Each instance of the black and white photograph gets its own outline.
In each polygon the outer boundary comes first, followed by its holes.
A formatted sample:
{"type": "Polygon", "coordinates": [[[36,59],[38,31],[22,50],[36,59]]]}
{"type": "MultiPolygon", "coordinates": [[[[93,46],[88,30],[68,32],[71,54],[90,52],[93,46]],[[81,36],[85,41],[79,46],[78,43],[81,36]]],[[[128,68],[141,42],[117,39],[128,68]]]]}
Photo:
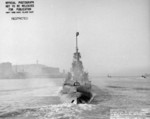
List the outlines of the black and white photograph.
{"type": "Polygon", "coordinates": [[[0,119],[150,119],[150,0],[0,0],[0,119]]]}

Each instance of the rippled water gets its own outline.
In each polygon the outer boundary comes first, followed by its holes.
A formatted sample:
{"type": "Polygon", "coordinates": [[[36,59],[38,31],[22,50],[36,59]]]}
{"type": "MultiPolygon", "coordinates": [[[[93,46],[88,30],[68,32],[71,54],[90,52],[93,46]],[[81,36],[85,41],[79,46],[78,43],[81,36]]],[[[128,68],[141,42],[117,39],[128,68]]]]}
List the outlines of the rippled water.
{"type": "Polygon", "coordinates": [[[141,108],[139,109],[146,108],[150,108],[150,79],[136,78],[137,77],[111,78],[102,77],[100,78],[93,78],[92,83],[97,86],[93,86],[94,91],[97,95],[93,101],[89,104],[78,104],[80,105],[62,103],[58,97],[58,93],[60,90],[63,79],[11,79],[7,79],[0,80],[0,118],[9,119],[109,119],[110,115],[110,109],[122,109],[135,108],[133,109],[141,108]]]}

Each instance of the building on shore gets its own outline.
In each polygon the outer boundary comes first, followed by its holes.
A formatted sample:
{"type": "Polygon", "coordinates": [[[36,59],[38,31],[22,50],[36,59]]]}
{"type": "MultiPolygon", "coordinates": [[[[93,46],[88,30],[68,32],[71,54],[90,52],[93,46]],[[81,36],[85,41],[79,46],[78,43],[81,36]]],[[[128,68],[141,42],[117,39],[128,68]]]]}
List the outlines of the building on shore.
{"type": "Polygon", "coordinates": [[[51,67],[46,66],[41,64],[29,64],[25,65],[14,65],[13,67],[13,71],[16,72],[23,72],[25,73],[27,78],[42,78],[57,77],[55,78],[59,77],[62,77],[63,75],[63,73],[60,73],[59,68],[51,67]]]}
{"type": "Polygon", "coordinates": [[[13,75],[12,64],[9,62],[3,62],[5,63],[0,63],[0,78],[11,78],[13,75]]]}
{"type": "Polygon", "coordinates": [[[65,73],[63,72],[61,73],[59,69],[60,68],[50,67],[49,67],[45,65],[40,64],[36,63],[38,64],[34,64],[18,65],[12,65],[12,64],[8,62],[6,63],[1,63],[0,66],[0,78],[16,78],[14,79],[19,78],[19,79],[22,78],[58,78],[65,77],[65,73]]]}

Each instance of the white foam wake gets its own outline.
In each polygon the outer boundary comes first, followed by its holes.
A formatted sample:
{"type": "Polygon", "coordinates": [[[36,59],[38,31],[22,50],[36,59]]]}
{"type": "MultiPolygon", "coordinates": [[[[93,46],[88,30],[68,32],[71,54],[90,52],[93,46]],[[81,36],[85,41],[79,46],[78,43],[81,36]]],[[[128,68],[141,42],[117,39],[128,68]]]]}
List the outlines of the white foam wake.
{"type": "Polygon", "coordinates": [[[40,108],[36,114],[38,114],[38,119],[57,119],[64,118],[73,119],[71,118],[76,119],[82,119],[82,116],[81,116],[84,111],[89,111],[94,109],[95,107],[94,105],[86,104],[81,104],[77,105],[68,103],[65,103],[57,105],[52,105],[40,108]]]}

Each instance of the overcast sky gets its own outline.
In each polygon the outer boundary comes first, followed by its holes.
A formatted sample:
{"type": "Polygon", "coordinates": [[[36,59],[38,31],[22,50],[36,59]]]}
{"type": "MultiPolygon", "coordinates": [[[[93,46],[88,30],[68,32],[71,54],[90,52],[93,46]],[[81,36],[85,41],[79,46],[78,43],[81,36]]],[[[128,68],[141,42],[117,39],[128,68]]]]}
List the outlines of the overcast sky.
{"type": "Polygon", "coordinates": [[[69,70],[71,66],[73,54],[75,50],[75,32],[78,31],[80,32],[79,39],[79,51],[81,52],[83,64],[86,71],[93,75],[96,74],[102,75],[111,74],[119,75],[120,74],[124,75],[126,74],[133,75],[142,73],[146,72],[150,72],[150,4],[150,0],[35,0],[34,14],[13,15],[5,14],[6,9],[5,6],[5,0],[1,0],[0,4],[0,62],[12,62],[12,64],[30,64],[35,63],[38,58],[40,64],[44,64],[50,66],[58,67],[62,70],[63,69],[69,70]],[[11,20],[12,16],[26,16],[30,19],[26,20],[11,20]]]}

